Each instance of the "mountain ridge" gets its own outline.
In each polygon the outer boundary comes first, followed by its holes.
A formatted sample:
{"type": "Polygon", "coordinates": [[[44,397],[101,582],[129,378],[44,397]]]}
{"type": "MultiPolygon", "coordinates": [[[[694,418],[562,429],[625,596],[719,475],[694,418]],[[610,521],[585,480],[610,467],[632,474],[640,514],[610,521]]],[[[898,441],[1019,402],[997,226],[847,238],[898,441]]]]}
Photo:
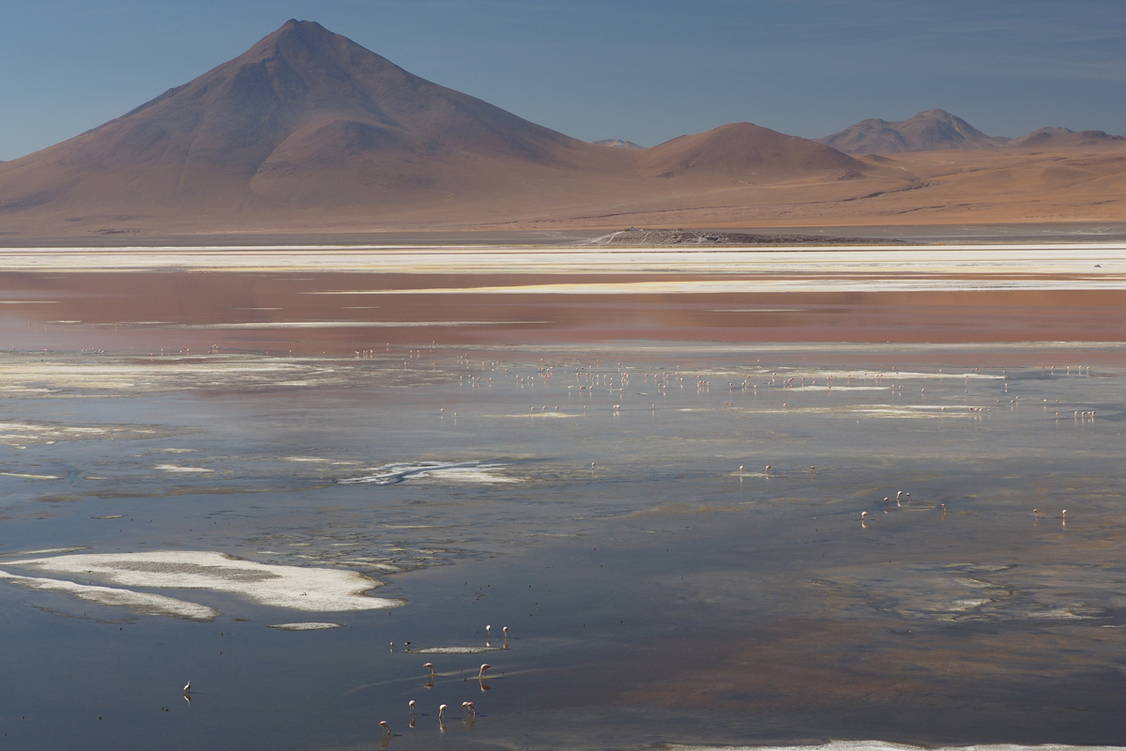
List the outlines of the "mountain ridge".
{"type": "MultiPolygon", "coordinates": [[[[321,232],[332,233],[376,229],[657,225],[754,226],[860,222],[965,221],[1004,216],[1027,222],[1043,217],[1106,219],[1126,212],[1126,150],[1064,147],[1075,138],[1115,147],[1124,142],[1107,134],[1051,130],[1047,147],[1007,148],[944,110],[926,110],[897,136],[909,148],[911,139],[940,138],[945,150],[853,156],[831,146],[741,121],[678,137],[646,149],[584,142],[420,77],[314,22],[290,20],[237,56],[95,128],[14,161],[0,163],[0,235],[11,237],[97,235],[321,232]],[[965,140],[982,139],[989,148],[967,148],[965,140]]],[[[876,131],[896,123],[870,119],[876,131]]]]}
{"type": "Polygon", "coordinates": [[[1016,148],[1066,148],[1112,146],[1126,144],[1126,137],[1118,135],[1113,135],[1101,130],[1093,130],[1075,131],[1068,128],[1053,126],[1046,126],[1030,132],[1009,142],[1008,146],[1016,148]]]}
{"type": "Polygon", "coordinates": [[[1007,139],[987,135],[959,117],[941,109],[931,109],[917,113],[909,119],[894,122],[876,118],[865,119],[835,133],[814,140],[851,154],[869,153],[882,154],[945,149],[978,148],[992,148],[1002,145],[1007,139]]]}
{"type": "MultiPolygon", "coordinates": [[[[635,190],[651,176],[650,162],[675,149],[612,148],[582,141],[532,122],[478,99],[422,78],[316,22],[291,19],[239,55],[97,127],[0,167],[0,216],[54,213],[54,221],[124,221],[120,217],[143,217],[149,220],[229,217],[267,221],[271,215],[384,215],[401,206],[449,206],[452,200],[484,202],[489,195],[539,196],[546,206],[569,191],[612,197],[615,190],[635,190]]],[[[828,147],[765,130],[752,133],[744,129],[741,137],[727,137],[724,143],[744,155],[733,161],[717,153],[713,136],[700,136],[712,145],[698,156],[693,175],[726,182],[740,176],[732,164],[741,163],[748,181],[764,175],[791,177],[839,167],[844,157],[805,159],[805,150],[820,153],[828,147]],[[789,144],[785,149],[764,146],[771,139],[789,144]]]]}

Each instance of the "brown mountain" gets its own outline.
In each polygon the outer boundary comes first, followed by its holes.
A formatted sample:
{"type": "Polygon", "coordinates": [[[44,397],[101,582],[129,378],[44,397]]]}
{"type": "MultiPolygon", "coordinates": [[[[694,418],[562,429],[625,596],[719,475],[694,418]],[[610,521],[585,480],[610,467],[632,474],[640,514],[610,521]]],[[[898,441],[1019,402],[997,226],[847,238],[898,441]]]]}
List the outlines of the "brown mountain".
{"type": "Polygon", "coordinates": [[[1121,146],[1126,145],[1126,137],[1113,135],[1100,130],[1075,131],[1060,127],[1045,127],[1033,131],[1023,136],[1010,141],[1008,145],[1017,148],[1033,148],[1044,149],[1086,147],[1121,146]]]}
{"type": "Polygon", "coordinates": [[[315,23],[290,21],[242,55],[104,125],[21,159],[0,163],[0,242],[26,242],[33,237],[143,232],[151,236],[239,232],[272,235],[303,231],[311,235],[405,228],[536,228],[641,226],[754,227],[824,224],[1118,219],[1126,208],[1126,154],[1110,148],[1098,155],[1076,150],[965,149],[967,143],[999,143],[944,112],[924,113],[894,127],[896,149],[962,145],[960,151],[927,151],[857,159],[825,145],[742,122],[674,139],[648,149],[615,148],[577,140],[421,78],[315,23]]]}
{"type": "Polygon", "coordinates": [[[1005,139],[988,136],[957,116],[940,109],[933,109],[916,114],[907,120],[891,122],[880,119],[866,119],[839,132],[816,140],[848,153],[893,153],[942,149],[961,149],[992,148],[1003,144],[1005,139]]]}
{"type": "Polygon", "coordinates": [[[864,169],[865,165],[833,148],[799,137],[786,135],[751,123],[744,122],[725,125],[702,133],[680,136],[641,152],[639,163],[643,174],[663,178],[684,178],[714,181],[718,179],[745,182],[763,182],[772,180],[800,178],[816,174],[835,173],[837,177],[849,172],[858,173],[864,169]]]}
{"type": "Polygon", "coordinates": [[[291,20],[238,57],[104,125],[0,168],[0,216],[30,209],[75,216],[106,215],[264,214],[293,207],[344,211],[447,195],[452,192],[489,190],[578,169],[596,174],[616,165],[605,150],[522,119],[485,102],[420,78],[314,22],[291,20]]]}

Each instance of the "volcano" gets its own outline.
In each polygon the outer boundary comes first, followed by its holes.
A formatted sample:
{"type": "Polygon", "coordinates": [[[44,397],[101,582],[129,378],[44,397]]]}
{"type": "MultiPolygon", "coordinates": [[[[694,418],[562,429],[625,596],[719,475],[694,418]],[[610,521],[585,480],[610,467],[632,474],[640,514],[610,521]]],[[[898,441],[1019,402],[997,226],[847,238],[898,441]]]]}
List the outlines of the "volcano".
{"type": "Polygon", "coordinates": [[[68,221],[224,215],[234,213],[265,218],[277,210],[345,213],[378,212],[382,207],[511,188],[573,172],[597,175],[619,164],[603,149],[530,122],[480,100],[425,80],[315,22],[290,20],[243,54],[101,126],[0,168],[0,219],[15,212],[63,214],[68,221]]]}

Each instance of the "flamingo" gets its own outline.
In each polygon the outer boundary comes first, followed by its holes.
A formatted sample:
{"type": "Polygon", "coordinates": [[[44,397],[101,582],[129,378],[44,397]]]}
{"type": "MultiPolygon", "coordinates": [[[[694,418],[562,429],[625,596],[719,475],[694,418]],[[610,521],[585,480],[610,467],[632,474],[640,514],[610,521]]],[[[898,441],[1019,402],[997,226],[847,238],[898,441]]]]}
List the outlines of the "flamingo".
{"type": "Polygon", "coordinates": [[[188,680],[186,684],[184,685],[182,690],[184,694],[187,694],[191,692],[191,680],[188,680]]]}
{"type": "Polygon", "coordinates": [[[392,733],[390,725],[387,720],[381,720],[378,724],[383,727],[385,732],[384,735],[389,737],[392,733]]]}
{"type": "Polygon", "coordinates": [[[485,663],[480,665],[478,676],[478,680],[482,681],[485,680],[485,674],[492,666],[489,664],[485,663]]]}
{"type": "Polygon", "coordinates": [[[436,675],[433,664],[431,662],[427,662],[422,665],[423,669],[424,668],[428,671],[430,679],[433,679],[436,675]]]}
{"type": "Polygon", "coordinates": [[[445,713],[449,705],[444,704],[440,704],[438,710],[438,718],[440,722],[444,721],[445,713]]]}
{"type": "Polygon", "coordinates": [[[464,711],[471,717],[476,717],[476,710],[474,702],[470,701],[463,701],[461,705],[464,711]]]}

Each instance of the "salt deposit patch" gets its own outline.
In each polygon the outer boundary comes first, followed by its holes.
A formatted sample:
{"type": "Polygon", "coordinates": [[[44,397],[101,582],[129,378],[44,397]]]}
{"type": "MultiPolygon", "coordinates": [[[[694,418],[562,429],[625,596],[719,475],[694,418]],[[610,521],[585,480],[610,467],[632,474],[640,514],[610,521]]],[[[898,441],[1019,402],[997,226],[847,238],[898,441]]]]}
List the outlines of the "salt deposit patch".
{"type": "MultiPolygon", "coordinates": [[[[946,276],[907,278],[895,276],[880,277],[874,273],[870,276],[809,276],[805,278],[788,278],[768,277],[736,279],[599,282],[416,288],[370,290],[348,290],[337,292],[316,292],[307,294],[386,295],[455,294],[584,295],[632,295],[794,293],[873,292],[1001,291],[1024,290],[1049,291],[1126,290],[1126,279],[1108,275],[1095,278],[1059,277],[1044,273],[1031,277],[1003,276],[1020,273],[1013,269],[998,271],[980,269],[967,272],[983,274],[978,278],[953,278],[946,276]]],[[[902,273],[893,269],[882,270],[885,274],[902,273]]]]}
{"type": "MultiPolygon", "coordinates": [[[[900,618],[946,622],[1046,622],[1077,621],[1108,617],[1108,613],[1100,604],[1082,601],[1073,588],[1077,567],[965,565],[910,565],[874,572],[842,567],[829,572],[826,577],[811,579],[808,583],[819,590],[826,603],[842,614],[890,614],[900,618]]],[[[1089,569],[1083,569],[1084,576],[1093,576],[1089,569]]],[[[1117,581],[1106,581],[1107,585],[1117,587],[1117,581]]]]}
{"type": "Polygon", "coordinates": [[[403,604],[396,600],[365,596],[365,592],[380,586],[380,582],[353,571],[333,569],[264,564],[209,551],[155,551],[149,552],[110,554],[81,554],[10,561],[6,565],[32,568],[53,573],[91,577],[121,586],[212,590],[240,595],[262,605],[312,612],[355,611],[389,608],[403,604]]]}
{"type": "Polygon", "coordinates": [[[503,647],[483,646],[448,646],[444,647],[434,647],[410,650],[414,653],[425,654],[472,654],[496,651],[502,651],[503,647]]]}
{"type": "Polygon", "coordinates": [[[808,392],[850,391],[887,391],[892,388],[889,386],[862,386],[840,385],[805,385],[807,386],[787,387],[785,391],[808,392]]]}
{"type": "Polygon", "coordinates": [[[180,328],[203,329],[281,329],[302,328],[306,329],[325,328],[394,328],[495,326],[526,324],[545,324],[553,322],[542,320],[514,320],[512,321],[307,321],[285,322],[246,322],[181,325],[180,328]]]}
{"type": "Polygon", "coordinates": [[[156,594],[138,592],[126,589],[80,584],[64,580],[18,576],[0,570],[0,578],[30,589],[63,593],[85,600],[109,606],[125,607],[139,614],[169,616],[201,621],[213,620],[219,613],[213,609],[200,604],[156,594]]]}
{"type": "Polygon", "coordinates": [[[57,480],[61,477],[54,475],[37,474],[8,472],[0,472],[0,476],[36,480],[57,480]]]}
{"type": "Polygon", "coordinates": [[[364,484],[387,485],[397,484],[408,480],[425,479],[457,483],[503,484],[522,482],[522,479],[500,474],[504,464],[470,461],[454,463],[434,462],[400,463],[388,464],[371,470],[369,474],[363,476],[338,480],[339,484],[364,484]]]}
{"type": "Polygon", "coordinates": [[[276,385],[280,382],[297,380],[315,383],[341,379],[342,375],[334,368],[321,364],[295,359],[211,355],[198,357],[176,355],[148,358],[143,360],[78,357],[47,360],[18,356],[0,360],[0,388],[18,395],[21,390],[36,390],[32,395],[80,393],[93,391],[112,392],[165,391],[196,387],[233,387],[246,388],[276,385]]]}
{"type": "Polygon", "coordinates": [[[669,744],[662,746],[666,751],[924,751],[1004,751],[1122,751],[1126,747],[1112,746],[1080,746],[1050,743],[1033,745],[1009,744],[980,744],[961,746],[929,746],[925,747],[879,741],[832,741],[819,745],[761,746],[708,746],[669,744]]]}
{"type": "Polygon", "coordinates": [[[221,271],[311,271],[356,273],[362,271],[414,274],[441,273],[457,274],[576,273],[592,274],[631,273],[642,267],[650,273],[823,273],[998,274],[1026,274],[1029,268],[1056,274],[1112,275],[1121,267],[1126,251],[1119,242],[1072,243],[966,244],[936,246],[914,245],[879,246],[859,244],[829,247],[787,246],[684,250],[666,248],[590,249],[556,247],[413,245],[379,246],[278,246],[249,248],[245,246],[143,247],[92,250],[79,248],[13,248],[0,250],[0,263],[8,271],[141,271],[157,269],[187,269],[221,271]]]}
{"type": "Polygon", "coordinates": [[[856,406],[848,408],[849,413],[878,418],[934,419],[964,417],[986,413],[987,409],[953,405],[948,407],[927,405],[874,405],[866,407],[856,406]]]}
{"type": "Polygon", "coordinates": [[[302,631],[325,630],[344,627],[340,624],[331,622],[295,622],[291,623],[272,624],[267,627],[273,629],[289,631],[302,631]]]}
{"type": "Polygon", "coordinates": [[[4,556],[12,556],[17,555],[21,556],[34,555],[42,555],[62,553],[68,553],[86,550],[86,546],[72,546],[70,547],[62,547],[30,550],[14,551],[3,553],[4,556]]]}
{"type": "Polygon", "coordinates": [[[554,411],[548,411],[544,412],[533,412],[517,414],[501,415],[487,415],[481,416],[487,418],[500,418],[504,419],[515,418],[539,418],[548,419],[571,418],[579,417],[583,415],[554,411]]]}
{"type": "Polygon", "coordinates": [[[727,313],[771,313],[794,312],[801,312],[810,310],[807,308],[794,307],[796,308],[735,308],[711,309],[710,312],[727,313]]]}
{"type": "Polygon", "coordinates": [[[183,473],[187,474],[196,473],[213,473],[215,470],[207,468],[168,464],[158,464],[153,468],[170,473],[183,473]]]}
{"type": "Polygon", "coordinates": [[[975,372],[932,372],[865,370],[832,370],[810,369],[777,370],[777,377],[787,377],[812,379],[855,380],[1005,380],[1005,375],[975,372]]]}
{"type": "Polygon", "coordinates": [[[30,445],[49,445],[60,441],[98,439],[145,439],[168,435],[170,431],[155,426],[125,425],[74,426],[44,423],[20,422],[0,422],[0,446],[24,447],[30,445]]]}

